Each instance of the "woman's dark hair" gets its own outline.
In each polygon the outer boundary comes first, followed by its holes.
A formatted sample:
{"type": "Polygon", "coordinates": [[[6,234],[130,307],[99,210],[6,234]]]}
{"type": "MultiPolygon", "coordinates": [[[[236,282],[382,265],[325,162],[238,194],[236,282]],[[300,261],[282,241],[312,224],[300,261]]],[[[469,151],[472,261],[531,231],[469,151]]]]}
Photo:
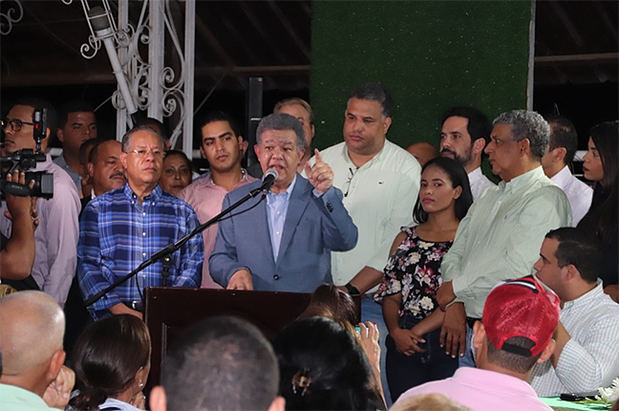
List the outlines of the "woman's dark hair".
{"type": "Polygon", "coordinates": [[[193,166],[191,161],[183,151],[177,150],[169,150],[165,152],[165,156],[164,159],[170,156],[176,155],[181,157],[186,163],[190,170],[193,171],[193,166]]]}
{"type": "Polygon", "coordinates": [[[617,243],[617,198],[618,171],[617,166],[618,157],[619,121],[607,121],[594,126],[590,132],[590,136],[593,141],[600,156],[603,170],[603,179],[595,184],[593,197],[590,209],[577,226],[593,230],[594,235],[604,243],[617,243]]]}
{"type": "Polygon", "coordinates": [[[136,373],[139,369],[149,364],[151,349],[150,338],[145,323],[135,316],[124,314],[106,318],[88,325],[78,339],[74,348],[73,363],[76,375],[79,394],[70,401],[71,406],[80,410],[98,410],[98,405],[102,403],[109,397],[119,394],[128,388],[134,381],[136,373]]]}
{"type": "Polygon", "coordinates": [[[280,375],[279,392],[286,400],[286,410],[370,410],[385,409],[374,375],[362,348],[351,333],[342,325],[329,318],[321,317],[313,317],[296,321],[284,329],[275,341],[274,348],[279,361],[280,375]]]}
{"type": "Polygon", "coordinates": [[[354,325],[359,322],[359,316],[354,302],[351,296],[330,283],[326,283],[320,285],[313,293],[308,307],[301,313],[298,319],[302,319],[317,316],[330,318],[343,325],[351,331],[354,331],[354,325]]]}
{"type": "MultiPolygon", "coordinates": [[[[458,220],[462,220],[466,215],[473,201],[473,197],[470,187],[468,176],[462,165],[457,161],[453,159],[445,157],[436,157],[425,164],[422,169],[422,173],[429,167],[433,166],[441,169],[448,175],[453,188],[462,187],[462,192],[459,198],[455,202],[455,215],[458,220]]],[[[413,215],[416,223],[420,224],[426,222],[428,218],[428,214],[424,211],[418,196],[415,206],[413,215]]]]}

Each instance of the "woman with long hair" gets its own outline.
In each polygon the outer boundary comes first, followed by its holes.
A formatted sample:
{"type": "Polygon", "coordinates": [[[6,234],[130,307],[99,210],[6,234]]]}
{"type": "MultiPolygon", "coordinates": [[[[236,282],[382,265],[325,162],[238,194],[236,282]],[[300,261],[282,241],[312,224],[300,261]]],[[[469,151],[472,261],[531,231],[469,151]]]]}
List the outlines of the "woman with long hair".
{"type": "Polygon", "coordinates": [[[150,369],[151,346],[149,333],[144,322],[135,316],[123,314],[112,316],[90,324],[80,336],[74,348],[73,363],[76,375],[78,392],[71,400],[69,405],[72,409],[90,411],[88,410],[110,409],[126,411],[136,411],[144,409],[145,399],[142,390],[147,380],[150,369]]]}
{"type": "Polygon", "coordinates": [[[467,174],[462,166],[456,161],[448,158],[438,157],[427,162],[422,169],[420,189],[414,212],[416,225],[402,228],[402,232],[395,238],[391,251],[391,255],[384,270],[384,279],[375,297],[378,302],[382,302],[383,316],[389,332],[386,341],[387,352],[386,363],[387,378],[392,400],[396,401],[400,394],[412,387],[430,381],[450,377],[458,366],[458,360],[445,354],[439,344],[440,328],[444,314],[438,307],[435,294],[442,282],[440,266],[443,257],[452,245],[460,220],[465,216],[472,202],[472,196],[467,174]]]}
{"type": "Polygon", "coordinates": [[[280,393],[286,400],[286,410],[377,410],[386,408],[370,364],[357,338],[343,325],[330,318],[316,316],[298,320],[283,329],[274,342],[274,349],[278,359],[280,371],[280,393]]]}
{"type": "Polygon", "coordinates": [[[619,302],[619,289],[617,284],[619,275],[618,262],[618,205],[617,198],[618,170],[617,165],[618,157],[619,121],[609,121],[598,124],[591,129],[588,145],[588,150],[583,159],[583,169],[585,178],[595,183],[592,202],[589,210],[577,226],[593,233],[603,246],[604,263],[599,276],[603,280],[605,292],[611,296],[615,301],[619,302]]]}

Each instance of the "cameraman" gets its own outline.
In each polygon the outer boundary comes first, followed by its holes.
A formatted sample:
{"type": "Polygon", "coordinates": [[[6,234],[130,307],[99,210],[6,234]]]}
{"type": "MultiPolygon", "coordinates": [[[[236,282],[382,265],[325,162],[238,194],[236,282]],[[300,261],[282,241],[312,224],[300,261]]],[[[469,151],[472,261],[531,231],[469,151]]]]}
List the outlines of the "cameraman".
{"type": "MultiPolygon", "coordinates": [[[[35,256],[35,241],[34,234],[38,221],[36,210],[36,198],[16,196],[6,193],[5,198],[7,210],[4,215],[12,220],[12,231],[9,239],[0,232],[0,271],[2,283],[8,283],[18,289],[39,289],[30,275],[35,256]],[[16,284],[21,283],[21,287],[16,284]]],[[[16,170],[13,174],[7,174],[5,182],[25,184],[25,172],[16,170]]],[[[34,182],[31,182],[30,187],[32,187],[34,182]]]]}
{"type": "MultiPolygon", "coordinates": [[[[35,234],[35,257],[31,273],[39,288],[51,296],[63,307],[76,269],[76,249],[79,232],[78,227],[78,216],[81,207],[76,187],[68,174],[60,167],[51,161],[51,156],[47,154],[44,162],[38,162],[34,169],[24,171],[44,171],[53,174],[53,197],[49,199],[38,199],[37,204],[37,211],[40,222],[35,234]]],[[[11,155],[22,149],[30,149],[37,150],[34,134],[33,114],[36,108],[46,108],[48,124],[41,142],[40,151],[45,152],[48,146],[50,129],[55,129],[55,112],[50,104],[42,100],[34,98],[23,98],[12,105],[4,120],[5,150],[6,154],[11,155]]],[[[0,232],[9,238],[11,230],[11,220],[3,215],[7,205],[2,205],[0,216],[0,232]]]]}

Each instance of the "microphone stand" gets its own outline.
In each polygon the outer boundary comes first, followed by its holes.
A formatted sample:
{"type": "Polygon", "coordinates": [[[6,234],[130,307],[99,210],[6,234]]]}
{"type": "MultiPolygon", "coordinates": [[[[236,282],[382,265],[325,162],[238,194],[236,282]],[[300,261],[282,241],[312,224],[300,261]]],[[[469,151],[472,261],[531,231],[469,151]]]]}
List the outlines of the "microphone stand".
{"type": "Polygon", "coordinates": [[[205,229],[221,220],[224,215],[235,209],[244,203],[262,193],[262,197],[259,202],[266,198],[266,193],[274,181],[264,182],[262,185],[262,186],[251,191],[242,198],[203,224],[199,225],[191,232],[174,243],[168,245],[151,255],[148,259],[143,261],[139,266],[123,277],[119,279],[112,284],[85,301],[85,306],[89,306],[100,299],[106,294],[127,280],[136,275],[141,271],[153,264],[160,259],[164,259],[164,266],[164,270],[169,270],[169,265],[171,261],[171,254],[182,247],[189,239],[205,230],[205,229]]]}

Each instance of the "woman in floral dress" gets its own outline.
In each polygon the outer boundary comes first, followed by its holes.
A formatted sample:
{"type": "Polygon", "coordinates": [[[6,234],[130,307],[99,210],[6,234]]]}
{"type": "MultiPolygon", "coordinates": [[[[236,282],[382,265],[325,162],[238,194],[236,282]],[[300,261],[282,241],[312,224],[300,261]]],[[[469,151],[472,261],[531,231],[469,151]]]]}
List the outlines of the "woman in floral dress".
{"type": "Polygon", "coordinates": [[[459,222],[466,214],[472,202],[472,196],[467,175],[463,167],[456,161],[448,158],[438,157],[426,163],[422,170],[419,197],[415,206],[414,215],[417,225],[403,228],[394,241],[391,251],[391,256],[384,270],[384,279],[375,297],[378,302],[382,302],[384,319],[389,331],[386,341],[387,351],[386,368],[391,397],[394,402],[407,389],[427,382],[452,376],[458,365],[458,360],[445,354],[439,344],[440,328],[444,314],[436,303],[436,292],[442,282],[440,267],[443,257],[452,245],[459,222]]]}

